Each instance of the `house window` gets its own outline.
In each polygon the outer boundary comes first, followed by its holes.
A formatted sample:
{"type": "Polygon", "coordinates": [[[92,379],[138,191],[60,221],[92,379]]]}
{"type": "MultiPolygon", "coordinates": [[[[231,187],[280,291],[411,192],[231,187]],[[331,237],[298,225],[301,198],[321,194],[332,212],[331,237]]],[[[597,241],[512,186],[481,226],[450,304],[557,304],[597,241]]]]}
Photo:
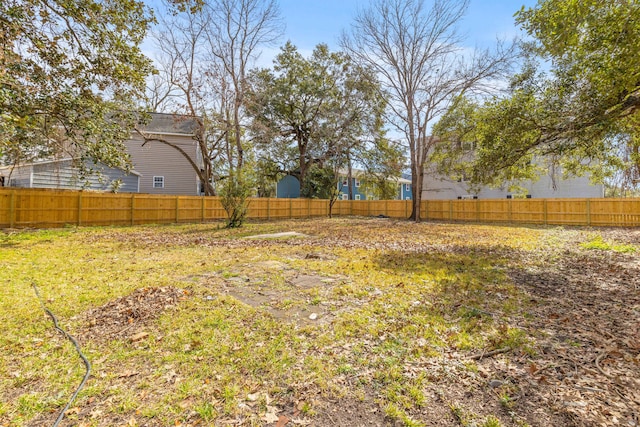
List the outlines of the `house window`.
{"type": "Polygon", "coordinates": [[[342,200],[348,200],[348,194],[344,194],[343,192],[342,196],[342,200]]]}
{"type": "Polygon", "coordinates": [[[405,184],[405,191],[410,191],[411,189],[411,184],[407,184],[409,183],[405,184]]]}
{"type": "Polygon", "coordinates": [[[355,187],[359,187],[360,186],[360,182],[357,178],[355,181],[355,187]]]}
{"type": "Polygon", "coordinates": [[[356,194],[355,196],[355,200],[361,200],[361,198],[360,194],[356,194]]]}
{"type": "Polygon", "coordinates": [[[342,181],[342,185],[343,187],[348,186],[348,182],[346,178],[343,178],[342,181]]]}
{"type": "Polygon", "coordinates": [[[411,200],[411,198],[410,197],[406,197],[405,200],[411,200]]]}
{"type": "Polygon", "coordinates": [[[153,179],[153,188],[164,188],[164,176],[154,176],[153,179]]]}

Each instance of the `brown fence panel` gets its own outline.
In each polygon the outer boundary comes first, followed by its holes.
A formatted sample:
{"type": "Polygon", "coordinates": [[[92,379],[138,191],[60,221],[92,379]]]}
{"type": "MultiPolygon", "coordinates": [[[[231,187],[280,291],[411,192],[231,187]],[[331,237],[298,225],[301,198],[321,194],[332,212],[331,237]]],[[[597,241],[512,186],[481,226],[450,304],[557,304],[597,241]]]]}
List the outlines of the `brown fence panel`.
{"type": "Polygon", "coordinates": [[[427,204],[426,214],[424,217],[425,219],[438,220],[450,220],[451,218],[452,211],[451,207],[452,201],[448,200],[430,200],[422,202],[423,205],[427,204]]]}
{"type": "Polygon", "coordinates": [[[548,224],[567,225],[588,225],[587,199],[547,199],[546,204],[546,218],[548,224]]]}
{"type": "Polygon", "coordinates": [[[80,221],[79,225],[133,225],[135,203],[133,194],[112,194],[92,192],[82,192],[80,198],[81,204],[80,221]]]}
{"type": "Polygon", "coordinates": [[[219,220],[227,218],[226,210],[225,211],[219,198],[217,197],[204,197],[204,213],[205,221],[212,221],[219,220]]]}
{"type": "Polygon", "coordinates": [[[332,211],[332,215],[336,216],[351,215],[352,215],[352,209],[353,201],[345,200],[339,200],[334,203],[334,205],[332,211]]]}
{"type": "Polygon", "coordinates": [[[387,205],[387,211],[386,215],[392,218],[397,218],[401,219],[408,218],[411,212],[407,212],[407,208],[408,204],[403,200],[390,200],[386,201],[387,205]]]}
{"type": "Polygon", "coordinates": [[[510,212],[509,210],[510,218],[510,222],[532,224],[545,224],[545,199],[509,199],[510,212]]]}
{"type": "Polygon", "coordinates": [[[13,206],[15,202],[15,198],[16,194],[14,191],[0,191],[0,227],[3,228],[13,227],[13,218],[14,210],[13,206]]]}
{"type": "Polygon", "coordinates": [[[329,203],[330,202],[326,200],[312,199],[310,203],[310,216],[315,217],[324,216],[328,216],[329,203]]]}
{"type": "Polygon", "coordinates": [[[491,199],[489,200],[477,200],[475,201],[478,207],[477,213],[478,215],[478,220],[484,222],[507,222],[511,221],[510,210],[510,200],[506,200],[502,199],[498,200],[491,199]]]}
{"type": "Polygon", "coordinates": [[[15,192],[12,196],[13,213],[11,214],[13,221],[13,226],[18,227],[59,227],[68,224],[77,224],[78,218],[78,192],[67,192],[63,190],[26,189],[15,192]]]}
{"type": "Polygon", "coordinates": [[[640,226],[640,199],[589,199],[590,209],[590,225],[601,226],[640,226]]]}
{"type": "MultiPolygon", "coordinates": [[[[0,189],[0,227],[59,227],[67,224],[78,225],[126,225],[156,223],[188,223],[226,219],[226,215],[219,198],[213,197],[134,194],[116,194],[85,191],[34,189],[0,189]]],[[[620,226],[640,226],[640,199],[511,199],[485,200],[435,200],[423,201],[421,207],[421,218],[433,220],[569,225],[620,226]]],[[[329,205],[328,200],[300,199],[279,199],[251,198],[249,202],[248,218],[263,219],[306,218],[328,215],[329,205]]],[[[411,214],[412,202],[399,200],[379,201],[349,201],[337,200],[332,211],[335,216],[346,215],[373,216],[384,215],[395,218],[407,218],[411,214]]]]}

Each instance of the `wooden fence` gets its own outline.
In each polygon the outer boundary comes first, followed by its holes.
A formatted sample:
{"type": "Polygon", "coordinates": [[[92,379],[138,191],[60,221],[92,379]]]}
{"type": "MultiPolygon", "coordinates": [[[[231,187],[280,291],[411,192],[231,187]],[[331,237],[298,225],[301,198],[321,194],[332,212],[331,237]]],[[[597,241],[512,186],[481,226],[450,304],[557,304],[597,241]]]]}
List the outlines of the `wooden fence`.
{"type": "MultiPolygon", "coordinates": [[[[146,194],[117,194],[80,191],[36,189],[0,189],[0,228],[19,228],[26,227],[43,228],[70,225],[131,225],[155,223],[186,223],[205,222],[226,219],[226,214],[218,197],[152,195],[146,194]]],[[[519,199],[477,200],[433,200],[423,201],[421,207],[421,218],[428,220],[463,221],[494,223],[510,223],[564,225],[618,226],[640,226],[640,199],[519,199]]],[[[255,198],[250,199],[248,217],[252,219],[275,219],[321,217],[328,216],[329,204],[327,200],[255,198]]],[[[411,201],[390,200],[386,201],[337,201],[333,208],[333,215],[379,216],[383,215],[395,218],[408,218],[411,213],[411,201]]]]}

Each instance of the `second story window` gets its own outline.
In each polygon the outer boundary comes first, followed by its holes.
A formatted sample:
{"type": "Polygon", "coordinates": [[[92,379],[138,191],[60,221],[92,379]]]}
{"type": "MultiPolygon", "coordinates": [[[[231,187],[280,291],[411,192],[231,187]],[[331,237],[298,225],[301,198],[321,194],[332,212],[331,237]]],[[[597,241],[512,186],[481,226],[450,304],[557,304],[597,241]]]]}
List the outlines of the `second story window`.
{"type": "Polygon", "coordinates": [[[164,176],[154,176],[153,179],[153,188],[164,188],[164,176]]]}

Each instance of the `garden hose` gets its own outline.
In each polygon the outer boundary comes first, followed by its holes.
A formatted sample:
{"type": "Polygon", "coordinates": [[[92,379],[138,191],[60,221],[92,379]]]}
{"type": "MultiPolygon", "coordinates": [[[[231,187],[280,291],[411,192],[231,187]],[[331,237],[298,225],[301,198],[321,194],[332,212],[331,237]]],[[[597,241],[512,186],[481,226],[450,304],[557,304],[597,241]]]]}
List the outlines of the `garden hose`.
{"type": "Polygon", "coordinates": [[[43,309],[52,320],[54,324],[55,329],[61,333],[65,337],[72,342],[76,349],[86,368],[86,372],[81,382],[72,396],[64,408],[60,412],[52,427],[57,427],[63,419],[66,412],[81,390],[84,386],[90,375],[91,369],[91,363],[83,353],[78,343],[73,336],[68,333],[59,326],[56,316],[45,306],[36,284],[32,283],[33,287],[37,297],[43,309]]]}

